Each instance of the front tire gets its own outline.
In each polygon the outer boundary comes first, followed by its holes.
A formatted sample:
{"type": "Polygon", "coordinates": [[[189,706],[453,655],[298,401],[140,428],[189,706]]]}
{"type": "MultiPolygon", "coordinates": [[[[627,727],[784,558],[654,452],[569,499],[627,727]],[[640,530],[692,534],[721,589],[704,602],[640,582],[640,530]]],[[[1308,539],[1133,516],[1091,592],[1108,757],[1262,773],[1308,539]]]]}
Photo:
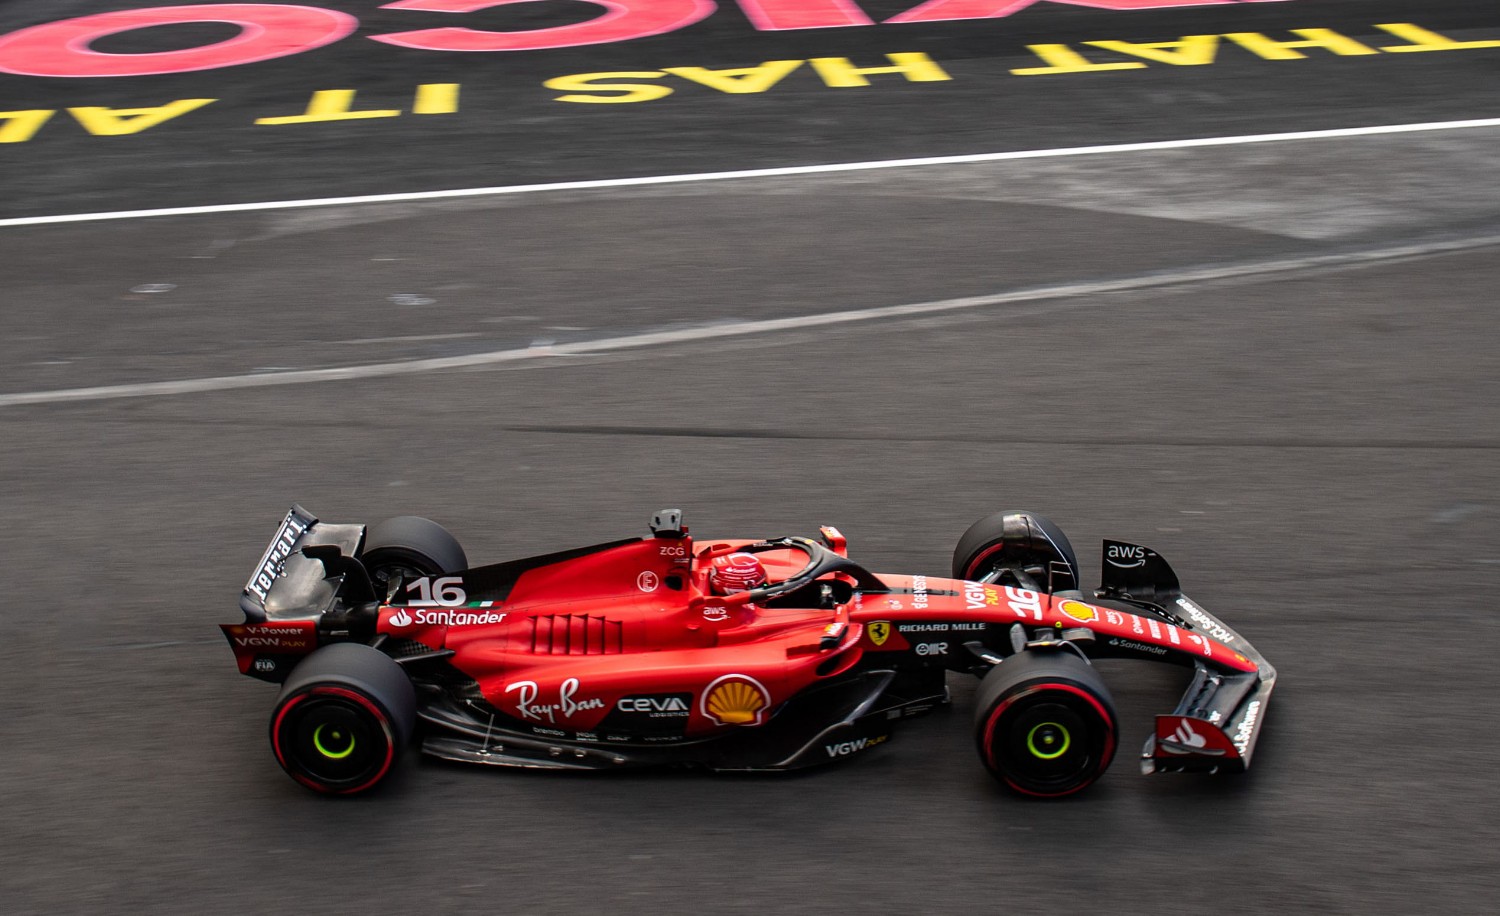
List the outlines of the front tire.
{"type": "Polygon", "coordinates": [[[440,576],[464,570],[469,566],[465,552],[456,538],[442,526],[426,518],[406,516],[390,519],[370,528],[360,558],[370,575],[377,597],[383,600],[387,597],[390,582],[397,577],[408,580],[428,576],[440,576]]]}
{"type": "Polygon", "coordinates": [[[318,792],[349,795],[372,789],[388,775],[416,725],[416,695],[412,684],[396,662],[374,648],[356,643],[337,643],[323,647],[307,657],[293,671],[283,687],[271,717],[270,734],[273,752],[282,768],[298,782],[318,792]]]}
{"type": "Polygon", "coordinates": [[[1027,650],[1004,660],[986,675],[978,692],[974,734],[981,760],[991,775],[1015,791],[1033,797],[1058,798],[1082,791],[1103,775],[1112,761],[1117,744],[1118,723],[1113,701],[1101,677],[1086,661],[1068,651],[1046,652],[1027,650]]]}
{"type": "Polygon", "coordinates": [[[1070,580],[1064,587],[1070,589],[1077,588],[1080,581],[1077,557],[1067,537],[1058,526],[1049,519],[1036,513],[1022,510],[1008,510],[988,516],[971,525],[959,540],[953,555],[952,574],[954,578],[974,581],[1007,567],[1019,568],[1040,567],[1044,572],[1044,579],[1038,584],[1047,589],[1053,562],[1065,563],[1070,580]]]}

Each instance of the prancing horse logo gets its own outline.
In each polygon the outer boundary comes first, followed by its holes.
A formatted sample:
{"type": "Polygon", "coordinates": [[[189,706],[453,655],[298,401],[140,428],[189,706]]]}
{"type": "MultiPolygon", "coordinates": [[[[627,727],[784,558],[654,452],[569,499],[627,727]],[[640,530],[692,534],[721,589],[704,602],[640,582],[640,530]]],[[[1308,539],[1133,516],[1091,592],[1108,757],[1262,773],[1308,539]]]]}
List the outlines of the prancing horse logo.
{"type": "Polygon", "coordinates": [[[891,624],[887,621],[876,621],[868,625],[868,632],[872,643],[878,647],[883,645],[887,640],[891,631],[891,624]]]}

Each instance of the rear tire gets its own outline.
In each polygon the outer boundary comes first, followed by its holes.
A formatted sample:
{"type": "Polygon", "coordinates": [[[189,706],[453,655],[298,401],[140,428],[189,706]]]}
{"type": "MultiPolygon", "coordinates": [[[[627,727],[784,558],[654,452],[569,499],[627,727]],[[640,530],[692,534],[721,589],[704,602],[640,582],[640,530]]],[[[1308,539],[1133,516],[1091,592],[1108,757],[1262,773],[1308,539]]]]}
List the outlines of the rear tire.
{"type": "Polygon", "coordinates": [[[270,734],[273,752],[283,769],[298,782],[317,791],[334,794],[354,794],[371,789],[387,776],[413,732],[416,720],[416,695],[412,684],[396,662],[374,648],[356,643],[337,643],[323,647],[307,657],[293,671],[283,687],[271,717],[270,734]]]}
{"type": "Polygon", "coordinates": [[[386,599],[390,580],[397,576],[408,579],[449,574],[469,568],[465,551],[454,536],[436,522],[420,517],[405,516],[389,519],[375,526],[368,532],[360,558],[370,575],[378,599],[386,599]]]}
{"type": "Polygon", "coordinates": [[[1117,745],[1118,720],[1112,699],[1101,677],[1086,661],[1068,651],[1042,652],[1031,650],[1014,655],[993,668],[982,681],[977,698],[975,735],[980,757],[990,774],[1016,792],[1034,797],[1057,798],[1081,791],[1102,776],[1112,761],[1117,745]]]}
{"type": "MultiPolygon", "coordinates": [[[[1065,562],[1073,579],[1066,587],[1077,588],[1080,581],[1077,557],[1067,537],[1054,522],[1036,513],[1022,510],[1008,510],[991,515],[973,524],[959,540],[953,556],[952,571],[954,579],[977,580],[999,568],[1007,566],[1040,566],[1046,570],[1053,561],[1065,562]]],[[[1048,585],[1045,574],[1039,583],[1044,589],[1048,585]]]]}

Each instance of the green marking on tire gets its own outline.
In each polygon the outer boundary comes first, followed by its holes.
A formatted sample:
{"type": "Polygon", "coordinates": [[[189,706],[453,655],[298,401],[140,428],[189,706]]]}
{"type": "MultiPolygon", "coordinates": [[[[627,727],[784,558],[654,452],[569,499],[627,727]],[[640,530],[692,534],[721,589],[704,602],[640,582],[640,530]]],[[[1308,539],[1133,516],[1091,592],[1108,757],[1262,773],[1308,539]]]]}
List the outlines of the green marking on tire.
{"type": "Polygon", "coordinates": [[[1037,725],[1028,733],[1027,742],[1028,749],[1035,757],[1045,760],[1055,759],[1063,755],[1071,745],[1071,737],[1067,729],[1059,723],[1053,722],[1045,722],[1037,725]],[[1061,733],[1061,746],[1054,750],[1053,747],[1060,739],[1050,732],[1043,736],[1042,743],[1046,749],[1037,746],[1037,732],[1050,726],[1061,733]]]}
{"type": "MultiPolygon", "coordinates": [[[[320,725],[314,730],[313,743],[318,752],[328,758],[337,760],[346,758],[353,752],[356,742],[354,736],[350,734],[348,740],[348,745],[344,750],[337,752],[332,751],[325,747],[322,741],[322,732],[329,726],[325,723],[320,725]]],[[[338,731],[334,731],[331,737],[337,741],[341,736],[338,731]]]]}

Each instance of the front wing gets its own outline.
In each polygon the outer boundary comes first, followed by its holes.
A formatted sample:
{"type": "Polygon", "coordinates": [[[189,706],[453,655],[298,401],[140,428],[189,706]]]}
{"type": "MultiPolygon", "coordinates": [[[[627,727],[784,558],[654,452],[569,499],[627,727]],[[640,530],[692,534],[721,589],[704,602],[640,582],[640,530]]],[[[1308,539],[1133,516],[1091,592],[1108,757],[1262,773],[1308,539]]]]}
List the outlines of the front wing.
{"type": "Polygon", "coordinates": [[[1172,607],[1197,627],[1230,644],[1258,666],[1256,671],[1230,675],[1197,664],[1193,678],[1181,701],[1171,714],[1157,716],[1155,733],[1147,739],[1142,752],[1142,769],[1144,773],[1182,771],[1239,772],[1249,768],[1258,740],[1266,707],[1276,682],[1276,671],[1247,641],[1185,595],[1177,595],[1172,607]]]}
{"type": "Polygon", "coordinates": [[[1196,661],[1194,675],[1180,702],[1171,714],[1158,716],[1154,732],[1147,740],[1142,751],[1142,772],[1241,772],[1248,769],[1257,744],[1269,699],[1276,682],[1276,671],[1246,639],[1182,592],[1175,572],[1157,552],[1137,545],[1105,540],[1102,554],[1103,579],[1097,596],[1122,600],[1151,610],[1223,644],[1256,666],[1254,670],[1235,673],[1196,661]]]}

